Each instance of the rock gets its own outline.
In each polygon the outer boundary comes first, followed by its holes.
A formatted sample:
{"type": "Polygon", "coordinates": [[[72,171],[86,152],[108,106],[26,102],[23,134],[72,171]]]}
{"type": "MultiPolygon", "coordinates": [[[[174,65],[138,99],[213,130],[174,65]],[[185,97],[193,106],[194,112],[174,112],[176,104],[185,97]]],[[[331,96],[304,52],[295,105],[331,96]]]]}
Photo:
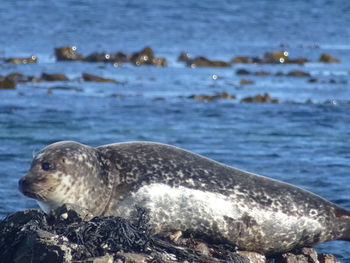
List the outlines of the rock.
{"type": "Polygon", "coordinates": [[[192,95],[187,98],[193,99],[200,102],[207,102],[219,99],[233,99],[237,98],[235,96],[230,94],[226,92],[220,92],[222,93],[217,93],[214,95],[192,95]]]}
{"type": "Polygon", "coordinates": [[[329,254],[319,254],[318,257],[319,263],[339,263],[333,255],[329,254]]]}
{"type": "Polygon", "coordinates": [[[70,262],[72,263],[112,263],[117,262],[119,261],[114,261],[114,256],[109,254],[106,254],[106,255],[99,257],[89,258],[82,260],[74,260],[70,262]]]}
{"type": "Polygon", "coordinates": [[[317,78],[311,78],[307,81],[310,83],[315,83],[319,81],[317,78]]]}
{"type": "Polygon", "coordinates": [[[82,78],[83,76],[84,81],[97,82],[111,82],[116,83],[117,81],[113,79],[100,77],[98,76],[87,73],[82,73],[82,78]]]}
{"type": "Polygon", "coordinates": [[[278,99],[274,99],[270,97],[268,93],[264,93],[266,94],[260,95],[259,94],[252,97],[246,97],[242,99],[241,98],[241,102],[250,103],[278,103],[279,101],[278,99]]]}
{"type": "Polygon", "coordinates": [[[139,66],[142,65],[152,65],[154,56],[154,54],[153,50],[149,47],[145,47],[144,49],[131,55],[130,61],[135,65],[139,66]]]}
{"type": "Polygon", "coordinates": [[[231,59],[231,61],[232,64],[240,63],[243,64],[249,64],[253,63],[253,60],[251,58],[244,56],[237,56],[231,59]]]}
{"type": "Polygon", "coordinates": [[[292,253],[285,253],[281,256],[281,260],[277,262],[286,263],[309,263],[307,257],[303,255],[296,255],[292,253]]]}
{"type": "Polygon", "coordinates": [[[20,73],[14,72],[15,73],[11,73],[6,76],[6,79],[14,81],[15,83],[24,82],[33,81],[34,79],[34,77],[32,76],[26,76],[20,73]]]}
{"type": "Polygon", "coordinates": [[[308,263],[319,263],[318,257],[317,253],[315,249],[310,247],[305,247],[301,249],[301,253],[307,257],[308,259],[308,263]]]}
{"type": "Polygon", "coordinates": [[[38,58],[35,56],[30,56],[32,57],[22,58],[9,58],[5,60],[6,62],[10,63],[21,64],[36,63],[38,62],[38,58]]]}
{"type": "Polygon", "coordinates": [[[258,71],[253,74],[256,76],[268,76],[272,74],[270,72],[262,71],[258,71]]]}
{"type": "Polygon", "coordinates": [[[269,52],[265,53],[265,54],[262,60],[262,63],[271,64],[279,64],[286,63],[288,60],[289,53],[286,51],[279,51],[275,52],[269,52]]]}
{"type": "Polygon", "coordinates": [[[115,63],[116,64],[120,64],[128,62],[128,56],[124,53],[119,51],[111,55],[111,59],[110,57],[111,62],[115,63]]]}
{"type": "Polygon", "coordinates": [[[191,57],[189,53],[185,52],[181,52],[177,59],[177,61],[183,62],[187,63],[191,61],[191,57]]]}
{"type": "Polygon", "coordinates": [[[284,76],[285,74],[283,72],[279,71],[275,73],[275,76],[284,76]]]}
{"type": "Polygon", "coordinates": [[[210,60],[204,57],[200,56],[186,62],[188,63],[187,64],[187,65],[193,68],[196,67],[227,67],[231,65],[227,62],[215,60],[210,60]]]}
{"type": "Polygon", "coordinates": [[[310,61],[306,58],[302,58],[302,57],[300,58],[292,59],[288,59],[287,62],[289,64],[299,64],[301,65],[310,61]]]}
{"type": "Polygon", "coordinates": [[[260,253],[245,251],[237,251],[238,254],[244,257],[249,259],[251,261],[249,262],[260,263],[266,263],[266,259],[265,255],[260,254],[260,253]]]}
{"type": "Polygon", "coordinates": [[[241,79],[240,81],[240,85],[249,85],[254,84],[254,81],[253,81],[246,79],[241,79]]]}
{"type": "Polygon", "coordinates": [[[55,48],[55,54],[57,61],[81,61],[83,60],[83,56],[77,53],[77,47],[75,46],[67,46],[63,47],[55,48]]]}
{"type": "Polygon", "coordinates": [[[111,62],[111,55],[108,53],[101,53],[95,52],[91,54],[84,58],[84,61],[89,62],[111,62]]]}
{"type": "Polygon", "coordinates": [[[164,58],[155,58],[153,50],[149,47],[145,47],[144,49],[131,55],[130,58],[130,62],[137,66],[146,65],[165,66],[167,65],[166,59],[164,58]]]}
{"type": "Polygon", "coordinates": [[[321,55],[319,59],[319,62],[330,63],[336,62],[340,62],[340,59],[335,58],[330,55],[326,53],[325,53],[321,54],[321,55]]]}
{"type": "Polygon", "coordinates": [[[250,75],[251,73],[251,72],[245,69],[237,69],[236,72],[237,75],[250,75]]]}
{"type": "Polygon", "coordinates": [[[62,74],[52,74],[42,73],[41,78],[40,76],[40,80],[45,81],[69,81],[68,77],[66,75],[62,74]]]}
{"type": "Polygon", "coordinates": [[[214,262],[221,263],[263,263],[267,262],[282,263],[337,263],[332,255],[326,254],[317,255],[316,251],[312,248],[303,248],[298,251],[268,257],[255,252],[243,251],[238,251],[228,244],[221,244],[206,242],[195,238],[189,234],[184,237],[180,236],[174,245],[160,234],[156,236],[151,236],[148,223],[149,219],[147,210],[140,208],[135,208],[135,214],[131,220],[111,216],[107,217],[93,217],[87,210],[68,204],[55,209],[50,216],[38,210],[29,210],[13,213],[0,222],[0,254],[1,262],[8,263],[46,262],[55,263],[64,263],[68,262],[81,263],[91,262],[96,263],[108,263],[119,262],[138,263],[155,262],[164,263],[187,262],[210,263],[214,262]]]}
{"type": "Polygon", "coordinates": [[[303,71],[293,70],[295,71],[290,71],[287,75],[287,76],[300,77],[309,77],[311,76],[310,73],[308,73],[303,71]]]}
{"type": "Polygon", "coordinates": [[[4,80],[0,80],[0,89],[16,89],[16,83],[15,81],[11,79],[5,78],[4,80]]]}
{"type": "Polygon", "coordinates": [[[167,62],[165,58],[153,58],[152,63],[154,66],[167,66],[167,62]]]}

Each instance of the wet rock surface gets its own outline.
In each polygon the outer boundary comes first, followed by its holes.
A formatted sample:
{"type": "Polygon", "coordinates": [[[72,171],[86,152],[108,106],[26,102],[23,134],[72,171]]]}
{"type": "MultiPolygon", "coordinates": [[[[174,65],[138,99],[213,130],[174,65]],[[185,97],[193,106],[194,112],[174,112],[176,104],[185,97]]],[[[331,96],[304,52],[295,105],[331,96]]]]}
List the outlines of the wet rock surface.
{"type": "Polygon", "coordinates": [[[133,222],[117,217],[93,217],[88,211],[72,205],[63,205],[57,209],[49,216],[38,210],[31,210],[21,211],[10,215],[0,222],[0,254],[1,262],[95,262],[202,262],[261,263],[336,263],[335,258],[329,254],[319,254],[312,248],[303,248],[292,253],[286,253],[269,257],[255,252],[239,251],[235,248],[224,244],[213,244],[194,239],[191,235],[182,237],[181,233],[170,235],[166,234],[155,236],[150,235],[148,223],[149,218],[146,209],[136,208],[133,222]]]}
{"type": "Polygon", "coordinates": [[[109,78],[106,78],[102,77],[87,73],[82,73],[82,77],[84,81],[99,82],[111,82],[116,83],[117,81],[113,79],[109,78]]]}
{"type": "Polygon", "coordinates": [[[269,94],[267,93],[266,93],[262,95],[258,94],[254,96],[250,97],[246,97],[242,99],[241,98],[241,102],[248,103],[279,103],[279,100],[275,98],[271,98],[269,94]]]}
{"type": "Polygon", "coordinates": [[[35,56],[30,56],[32,57],[27,57],[23,58],[17,57],[7,58],[5,61],[9,63],[20,64],[36,63],[38,62],[38,58],[35,56]]]}

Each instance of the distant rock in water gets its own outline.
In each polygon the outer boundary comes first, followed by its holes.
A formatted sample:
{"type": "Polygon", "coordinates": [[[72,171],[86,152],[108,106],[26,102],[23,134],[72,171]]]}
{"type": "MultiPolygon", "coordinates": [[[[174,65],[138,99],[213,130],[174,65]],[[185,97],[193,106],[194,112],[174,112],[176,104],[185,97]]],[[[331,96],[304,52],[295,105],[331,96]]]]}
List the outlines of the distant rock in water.
{"type": "Polygon", "coordinates": [[[52,74],[42,73],[42,74],[39,80],[44,81],[69,81],[69,79],[66,75],[58,73],[52,74]]]}
{"type": "Polygon", "coordinates": [[[192,59],[189,53],[183,52],[178,56],[178,61],[185,62],[187,66],[194,68],[195,67],[227,67],[231,66],[231,64],[227,62],[218,60],[210,60],[205,57],[201,56],[196,57],[192,59]]]}
{"type": "Polygon", "coordinates": [[[5,61],[9,63],[21,64],[36,63],[38,62],[38,58],[35,56],[30,56],[32,57],[22,58],[15,57],[11,58],[7,58],[5,61]]]}
{"type": "Polygon", "coordinates": [[[267,93],[266,93],[262,95],[258,94],[252,97],[246,97],[241,100],[241,102],[248,103],[278,103],[279,101],[279,100],[275,98],[271,98],[269,94],[267,93]]]}
{"type": "Polygon", "coordinates": [[[6,78],[2,79],[4,80],[0,80],[0,89],[16,89],[16,82],[13,80],[6,78]]]}
{"type": "Polygon", "coordinates": [[[82,76],[84,81],[99,82],[110,82],[117,83],[117,81],[113,79],[107,78],[105,78],[98,76],[87,73],[82,73],[82,76]]]}
{"type": "Polygon", "coordinates": [[[320,56],[319,61],[319,62],[330,63],[336,62],[340,62],[340,59],[333,57],[330,55],[326,53],[324,53],[320,56]]]}
{"type": "Polygon", "coordinates": [[[189,262],[208,263],[215,262],[222,263],[226,262],[237,263],[264,263],[268,262],[283,263],[293,262],[300,263],[336,263],[335,257],[329,254],[319,254],[312,248],[303,248],[293,252],[274,255],[269,257],[255,252],[240,251],[226,244],[213,244],[188,237],[179,233],[151,236],[148,222],[149,218],[146,210],[137,207],[133,222],[119,217],[93,217],[87,210],[71,205],[63,205],[52,212],[49,216],[38,210],[26,210],[11,214],[0,222],[0,254],[1,262],[6,263],[48,262],[52,263],[73,262],[156,262],[162,263],[189,262]]]}
{"type": "Polygon", "coordinates": [[[240,63],[243,64],[254,64],[252,63],[259,64],[303,64],[310,61],[307,59],[302,57],[293,59],[289,57],[289,52],[285,50],[286,51],[281,51],[267,52],[262,56],[264,57],[257,57],[237,56],[232,58],[231,61],[232,64],[240,63]]]}
{"type": "Polygon", "coordinates": [[[222,93],[217,93],[214,95],[192,95],[187,98],[193,99],[200,102],[207,102],[219,99],[234,99],[237,97],[234,95],[230,94],[226,92],[220,92],[222,93]]]}
{"type": "Polygon", "coordinates": [[[55,54],[57,61],[79,61],[83,60],[83,56],[77,53],[77,47],[73,46],[67,46],[63,47],[55,48],[55,54]]]}

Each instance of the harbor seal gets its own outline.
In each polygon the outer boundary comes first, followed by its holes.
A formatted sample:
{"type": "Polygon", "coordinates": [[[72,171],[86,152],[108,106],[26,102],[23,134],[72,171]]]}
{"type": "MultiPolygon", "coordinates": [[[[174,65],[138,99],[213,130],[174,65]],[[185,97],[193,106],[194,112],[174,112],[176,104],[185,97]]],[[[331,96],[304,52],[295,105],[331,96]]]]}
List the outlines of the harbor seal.
{"type": "Polygon", "coordinates": [[[48,146],[39,152],[34,158],[29,171],[19,182],[19,189],[24,195],[36,199],[43,210],[47,213],[52,209],[66,203],[72,203],[87,209],[94,215],[112,215],[128,218],[132,216],[135,206],[147,209],[150,214],[150,224],[154,234],[165,232],[184,231],[197,236],[221,242],[227,242],[241,249],[269,254],[285,252],[299,247],[308,246],[331,240],[350,240],[350,212],[312,193],[286,183],[230,167],[194,153],[173,146],[150,142],[129,142],[93,147],[70,141],[63,141],[48,146]]]}

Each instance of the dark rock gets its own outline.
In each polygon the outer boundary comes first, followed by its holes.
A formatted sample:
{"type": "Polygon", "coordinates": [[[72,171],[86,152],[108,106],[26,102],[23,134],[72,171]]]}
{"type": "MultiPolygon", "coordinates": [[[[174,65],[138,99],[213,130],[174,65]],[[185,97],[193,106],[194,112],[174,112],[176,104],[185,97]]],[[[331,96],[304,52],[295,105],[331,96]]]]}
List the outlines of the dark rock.
{"type": "Polygon", "coordinates": [[[28,210],[15,213],[8,216],[0,222],[0,254],[1,262],[7,263],[46,262],[56,263],[67,262],[83,263],[90,262],[101,263],[124,262],[143,263],[147,262],[172,263],[178,262],[219,263],[263,263],[267,262],[282,263],[319,263],[336,263],[335,258],[328,254],[317,254],[313,248],[303,248],[296,251],[267,257],[256,252],[240,251],[228,244],[213,244],[195,239],[189,234],[177,238],[170,242],[161,235],[151,236],[148,222],[149,218],[147,211],[141,208],[136,208],[132,221],[117,217],[93,217],[88,211],[72,205],[63,205],[49,215],[37,210],[28,210]]]}
{"type": "Polygon", "coordinates": [[[62,74],[52,74],[42,73],[41,78],[40,76],[40,80],[45,81],[69,81],[68,77],[66,75],[62,74]]]}
{"type": "Polygon", "coordinates": [[[285,76],[285,74],[283,72],[279,71],[274,75],[277,76],[285,76]]]}
{"type": "Polygon", "coordinates": [[[237,69],[236,72],[237,75],[250,75],[251,73],[251,72],[245,69],[237,69]]]}
{"type": "Polygon", "coordinates": [[[315,83],[319,81],[317,78],[311,78],[307,81],[310,83],[315,83]]]}
{"type": "Polygon", "coordinates": [[[83,90],[84,89],[72,86],[56,86],[52,87],[48,88],[48,89],[47,93],[49,94],[53,94],[53,91],[58,90],[71,91],[82,92],[83,90]]]}
{"type": "Polygon", "coordinates": [[[237,56],[231,59],[231,61],[232,64],[240,63],[243,64],[249,64],[253,63],[253,62],[252,58],[251,58],[244,56],[237,56]]]}
{"type": "Polygon", "coordinates": [[[154,56],[154,54],[153,50],[149,47],[145,47],[144,49],[131,55],[130,61],[135,65],[139,66],[144,65],[152,65],[154,56]]]}
{"type": "Polygon", "coordinates": [[[232,66],[228,63],[223,61],[214,60],[210,60],[204,57],[200,56],[195,58],[194,59],[187,62],[187,65],[191,67],[225,67],[232,66]]]}
{"type": "Polygon", "coordinates": [[[277,103],[280,101],[277,99],[269,97],[271,96],[267,93],[266,93],[262,95],[259,94],[252,97],[246,97],[241,100],[241,102],[250,103],[277,103]]]}
{"type": "Polygon", "coordinates": [[[33,81],[34,79],[34,77],[32,76],[26,76],[20,73],[14,72],[15,73],[11,73],[6,76],[6,79],[14,81],[15,83],[24,82],[33,81]]]}
{"type": "Polygon", "coordinates": [[[30,56],[32,57],[24,58],[9,58],[5,60],[6,62],[10,63],[21,64],[36,63],[38,62],[38,58],[35,56],[30,56]]]}
{"type": "Polygon", "coordinates": [[[83,56],[77,53],[77,47],[73,46],[67,46],[63,47],[55,48],[55,54],[57,61],[79,61],[83,60],[83,56]]]}
{"type": "Polygon", "coordinates": [[[95,52],[91,54],[84,58],[84,61],[91,62],[102,62],[106,63],[107,62],[111,62],[111,55],[107,53],[101,53],[95,52]]]}
{"type": "Polygon", "coordinates": [[[310,73],[302,71],[294,70],[295,71],[291,71],[286,75],[290,76],[297,77],[309,77],[311,76],[310,73]]]}
{"type": "Polygon", "coordinates": [[[0,89],[16,89],[16,82],[13,80],[5,78],[4,80],[0,80],[0,89]]]}
{"type": "Polygon", "coordinates": [[[305,63],[309,62],[309,60],[305,58],[301,58],[303,57],[299,58],[293,59],[288,59],[287,62],[289,64],[299,64],[301,65],[305,63]]]}
{"type": "Polygon", "coordinates": [[[241,79],[240,81],[240,85],[249,85],[254,84],[254,81],[246,79],[241,79]]]}
{"type": "Polygon", "coordinates": [[[181,52],[179,56],[178,57],[177,61],[183,62],[187,63],[191,61],[191,57],[189,53],[185,52],[181,52]]]}
{"type": "Polygon", "coordinates": [[[268,76],[272,74],[270,72],[262,71],[258,71],[253,74],[256,76],[268,76]]]}
{"type": "Polygon", "coordinates": [[[110,57],[111,62],[115,63],[116,64],[120,64],[128,62],[128,56],[124,53],[119,51],[111,55],[111,59],[110,57]]]}
{"type": "Polygon", "coordinates": [[[340,59],[335,58],[330,55],[326,53],[324,53],[320,56],[319,61],[319,62],[330,63],[336,62],[340,62],[340,59]]]}
{"type": "Polygon", "coordinates": [[[165,66],[167,65],[166,59],[164,58],[156,58],[154,55],[154,50],[149,47],[145,47],[144,49],[131,55],[130,58],[130,62],[137,66],[146,65],[165,66]]]}
{"type": "Polygon", "coordinates": [[[113,79],[100,77],[98,76],[87,73],[82,73],[82,78],[83,76],[84,81],[99,82],[111,82],[116,83],[117,81],[113,79]]]}
{"type": "Polygon", "coordinates": [[[220,92],[222,93],[217,93],[214,95],[192,95],[187,98],[193,99],[197,101],[203,102],[207,102],[219,99],[233,99],[237,98],[233,95],[226,92],[220,92]]]}

